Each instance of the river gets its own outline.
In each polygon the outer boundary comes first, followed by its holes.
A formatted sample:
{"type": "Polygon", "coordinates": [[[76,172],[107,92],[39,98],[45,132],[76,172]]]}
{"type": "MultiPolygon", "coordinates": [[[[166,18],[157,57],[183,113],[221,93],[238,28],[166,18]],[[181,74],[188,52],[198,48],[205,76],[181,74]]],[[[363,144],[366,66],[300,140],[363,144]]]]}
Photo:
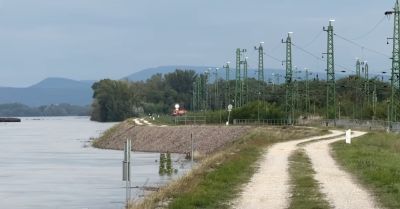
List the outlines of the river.
{"type": "MultiPolygon", "coordinates": [[[[93,148],[89,146],[88,140],[99,135],[113,125],[113,123],[102,123],[92,122],[86,117],[48,117],[46,118],[23,118],[21,123],[0,123],[0,208],[25,209],[116,209],[123,208],[125,199],[125,183],[121,181],[122,169],[121,163],[123,156],[122,151],[102,150],[93,148]]],[[[189,170],[189,164],[184,161],[182,155],[173,155],[173,160],[180,162],[173,166],[179,170],[178,175],[171,177],[158,175],[158,169],[159,165],[157,161],[159,157],[159,153],[134,153],[132,157],[133,161],[132,173],[133,186],[160,186],[189,170]]],[[[142,189],[133,189],[132,198],[136,199],[143,196],[144,192],[142,189]]]]}

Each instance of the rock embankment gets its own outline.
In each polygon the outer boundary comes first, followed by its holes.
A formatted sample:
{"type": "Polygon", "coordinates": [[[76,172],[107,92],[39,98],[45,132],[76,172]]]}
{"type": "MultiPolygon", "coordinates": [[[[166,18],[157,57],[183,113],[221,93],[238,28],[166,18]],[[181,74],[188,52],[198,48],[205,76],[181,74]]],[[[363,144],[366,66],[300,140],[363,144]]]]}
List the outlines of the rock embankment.
{"type": "Polygon", "coordinates": [[[164,127],[154,126],[138,126],[133,123],[123,122],[112,129],[94,142],[94,146],[98,148],[109,149],[122,150],[126,139],[131,139],[134,151],[155,152],[188,153],[191,147],[191,134],[194,141],[195,150],[201,154],[208,154],[220,148],[226,144],[234,141],[248,132],[253,127],[223,126],[168,126],[164,127]]]}

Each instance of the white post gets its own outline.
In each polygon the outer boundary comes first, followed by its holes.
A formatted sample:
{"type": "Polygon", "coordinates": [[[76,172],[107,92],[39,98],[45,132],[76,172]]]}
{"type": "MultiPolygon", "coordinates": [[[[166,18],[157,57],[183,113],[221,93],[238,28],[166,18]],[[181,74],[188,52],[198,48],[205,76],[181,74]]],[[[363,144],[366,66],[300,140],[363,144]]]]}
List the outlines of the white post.
{"type": "Polygon", "coordinates": [[[191,133],[191,166],[193,169],[194,161],[194,146],[193,133],[191,133]]]}
{"type": "Polygon", "coordinates": [[[131,196],[131,168],[130,164],[131,160],[131,140],[128,140],[128,138],[124,144],[124,151],[123,170],[123,176],[122,180],[126,182],[126,204],[128,204],[131,196]]]}
{"type": "Polygon", "coordinates": [[[226,123],[227,126],[229,126],[230,116],[230,114],[232,110],[233,106],[230,104],[228,106],[228,121],[226,123]]]}
{"type": "Polygon", "coordinates": [[[346,131],[345,139],[346,143],[347,144],[351,144],[351,129],[350,129],[346,131]]]}

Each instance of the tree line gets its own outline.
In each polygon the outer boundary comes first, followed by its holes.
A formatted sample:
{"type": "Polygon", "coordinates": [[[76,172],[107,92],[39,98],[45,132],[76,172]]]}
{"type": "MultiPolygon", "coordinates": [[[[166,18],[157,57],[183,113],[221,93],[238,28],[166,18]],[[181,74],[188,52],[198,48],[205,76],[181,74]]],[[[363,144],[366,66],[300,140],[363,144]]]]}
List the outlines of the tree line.
{"type": "Polygon", "coordinates": [[[193,83],[196,77],[195,71],[191,70],[182,70],[178,69],[174,72],[163,75],[158,73],[145,81],[132,82],[125,80],[115,80],[105,79],[93,84],[92,88],[94,92],[93,99],[91,119],[97,121],[121,121],[130,117],[136,117],[140,115],[152,113],[163,114],[169,114],[177,102],[182,108],[190,109],[192,94],[193,83]]]}
{"type": "MultiPolygon", "coordinates": [[[[125,80],[114,80],[106,79],[95,83],[92,87],[94,91],[91,118],[97,121],[121,121],[127,118],[150,114],[170,114],[177,102],[180,106],[197,114],[201,113],[208,115],[213,112],[226,111],[228,104],[232,103],[234,95],[235,80],[226,81],[222,79],[206,82],[204,89],[206,97],[201,98],[201,105],[195,99],[196,91],[196,80],[204,79],[204,75],[198,75],[192,70],[179,70],[163,75],[158,73],[146,81],[132,82],[125,80]]],[[[361,119],[386,119],[387,115],[388,101],[390,97],[390,85],[382,80],[376,78],[367,80],[356,76],[349,76],[336,81],[336,88],[337,114],[336,118],[361,119]],[[365,88],[367,83],[370,88],[365,88]]],[[[261,82],[253,78],[249,78],[245,105],[233,113],[241,119],[282,119],[286,117],[285,106],[285,84],[266,82],[261,82]],[[264,108],[260,108],[259,104],[263,104],[264,108]],[[278,118],[264,118],[266,117],[280,117],[278,118]]],[[[296,117],[319,116],[325,116],[326,110],[326,81],[313,78],[308,81],[302,80],[294,81],[294,109],[296,117]]]]}
{"type": "Polygon", "coordinates": [[[23,104],[17,103],[11,103],[9,104],[0,104],[0,116],[7,117],[31,117],[54,116],[89,116],[91,111],[90,110],[90,106],[79,106],[67,104],[47,105],[36,107],[31,107],[23,104]]]}

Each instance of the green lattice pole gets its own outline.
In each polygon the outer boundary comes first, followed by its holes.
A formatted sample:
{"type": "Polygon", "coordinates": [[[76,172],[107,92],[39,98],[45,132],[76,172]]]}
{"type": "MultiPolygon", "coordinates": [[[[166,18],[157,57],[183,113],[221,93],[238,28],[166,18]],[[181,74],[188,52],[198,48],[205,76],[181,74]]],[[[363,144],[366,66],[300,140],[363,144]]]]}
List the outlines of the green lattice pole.
{"type": "Polygon", "coordinates": [[[330,20],[327,28],[326,30],[325,26],[323,30],[327,32],[327,53],[326,51],[327,59],[327,76],[326,105],[326,119],[333,119],[334,121],[335,126],[336,124],[336,108],[337,110],[336,101],[336,88],[335,75],[334,54],[334,30],[332,24],[334,20],[330,20]]]}
{"type": "Polygon", "coordinates": [[[390,39],[393,39],[392,63],[391,76],[391,94],[388,115],[389,129],[391,129],[391,122],[397,121],[396,120],[396,108],[398,107],[399,97],[398,98],[399,92],[399,86],[400,64],[400,21],[399,12],[400,12],[398,0],[396,0],[395,6],[393,11],[389,11],[385,13],[387,15],[394,14],[394,24],[393,37],[390,39]]]}
{"type": "Polygon", "coordinates": [[[241,95],[241,59],[241,51],[239,47],[237,50],[236,48],[236,71],[235,88],[234,105],[235,109],[236,108],[240,107],[241,95]]]}
{"type": "Polygon", "coordinates": [[[281,40],[283,41],[281,42],[286,44],[286,59],[285,61],[286,65],[285,86],[286,95],[285,96],[285,107],[287,118],[288,124],[293,124],[294,122],[294,95],[293,74],[292,53],[292,47],[291,32],[289,32],[286,41],[281,40]]]}
{"type": "Polygon", "coordinates": [[[227,62],[226,65],[223,66],[223,69],[225,69],[226,76],[225,79],[226,83],[225,92],[226,90],[225,95],[225,107],[227,107],[230,103],[231,102],[230,99],[230,68],[229,64],[231,63],[227,62]]]}
{"type": "Polygon", "coordinates": [[[258,85],[257,96],[257,100],[260,101],[262,92],[261,91],[265,80],[264,73],[264,54],[263,43],[265,42],[260,42],[260,43],[259,47],[255,46],[254,48],[257,52],[258,50],[258,72],[257,70],[258,78],[258,85]]]}

